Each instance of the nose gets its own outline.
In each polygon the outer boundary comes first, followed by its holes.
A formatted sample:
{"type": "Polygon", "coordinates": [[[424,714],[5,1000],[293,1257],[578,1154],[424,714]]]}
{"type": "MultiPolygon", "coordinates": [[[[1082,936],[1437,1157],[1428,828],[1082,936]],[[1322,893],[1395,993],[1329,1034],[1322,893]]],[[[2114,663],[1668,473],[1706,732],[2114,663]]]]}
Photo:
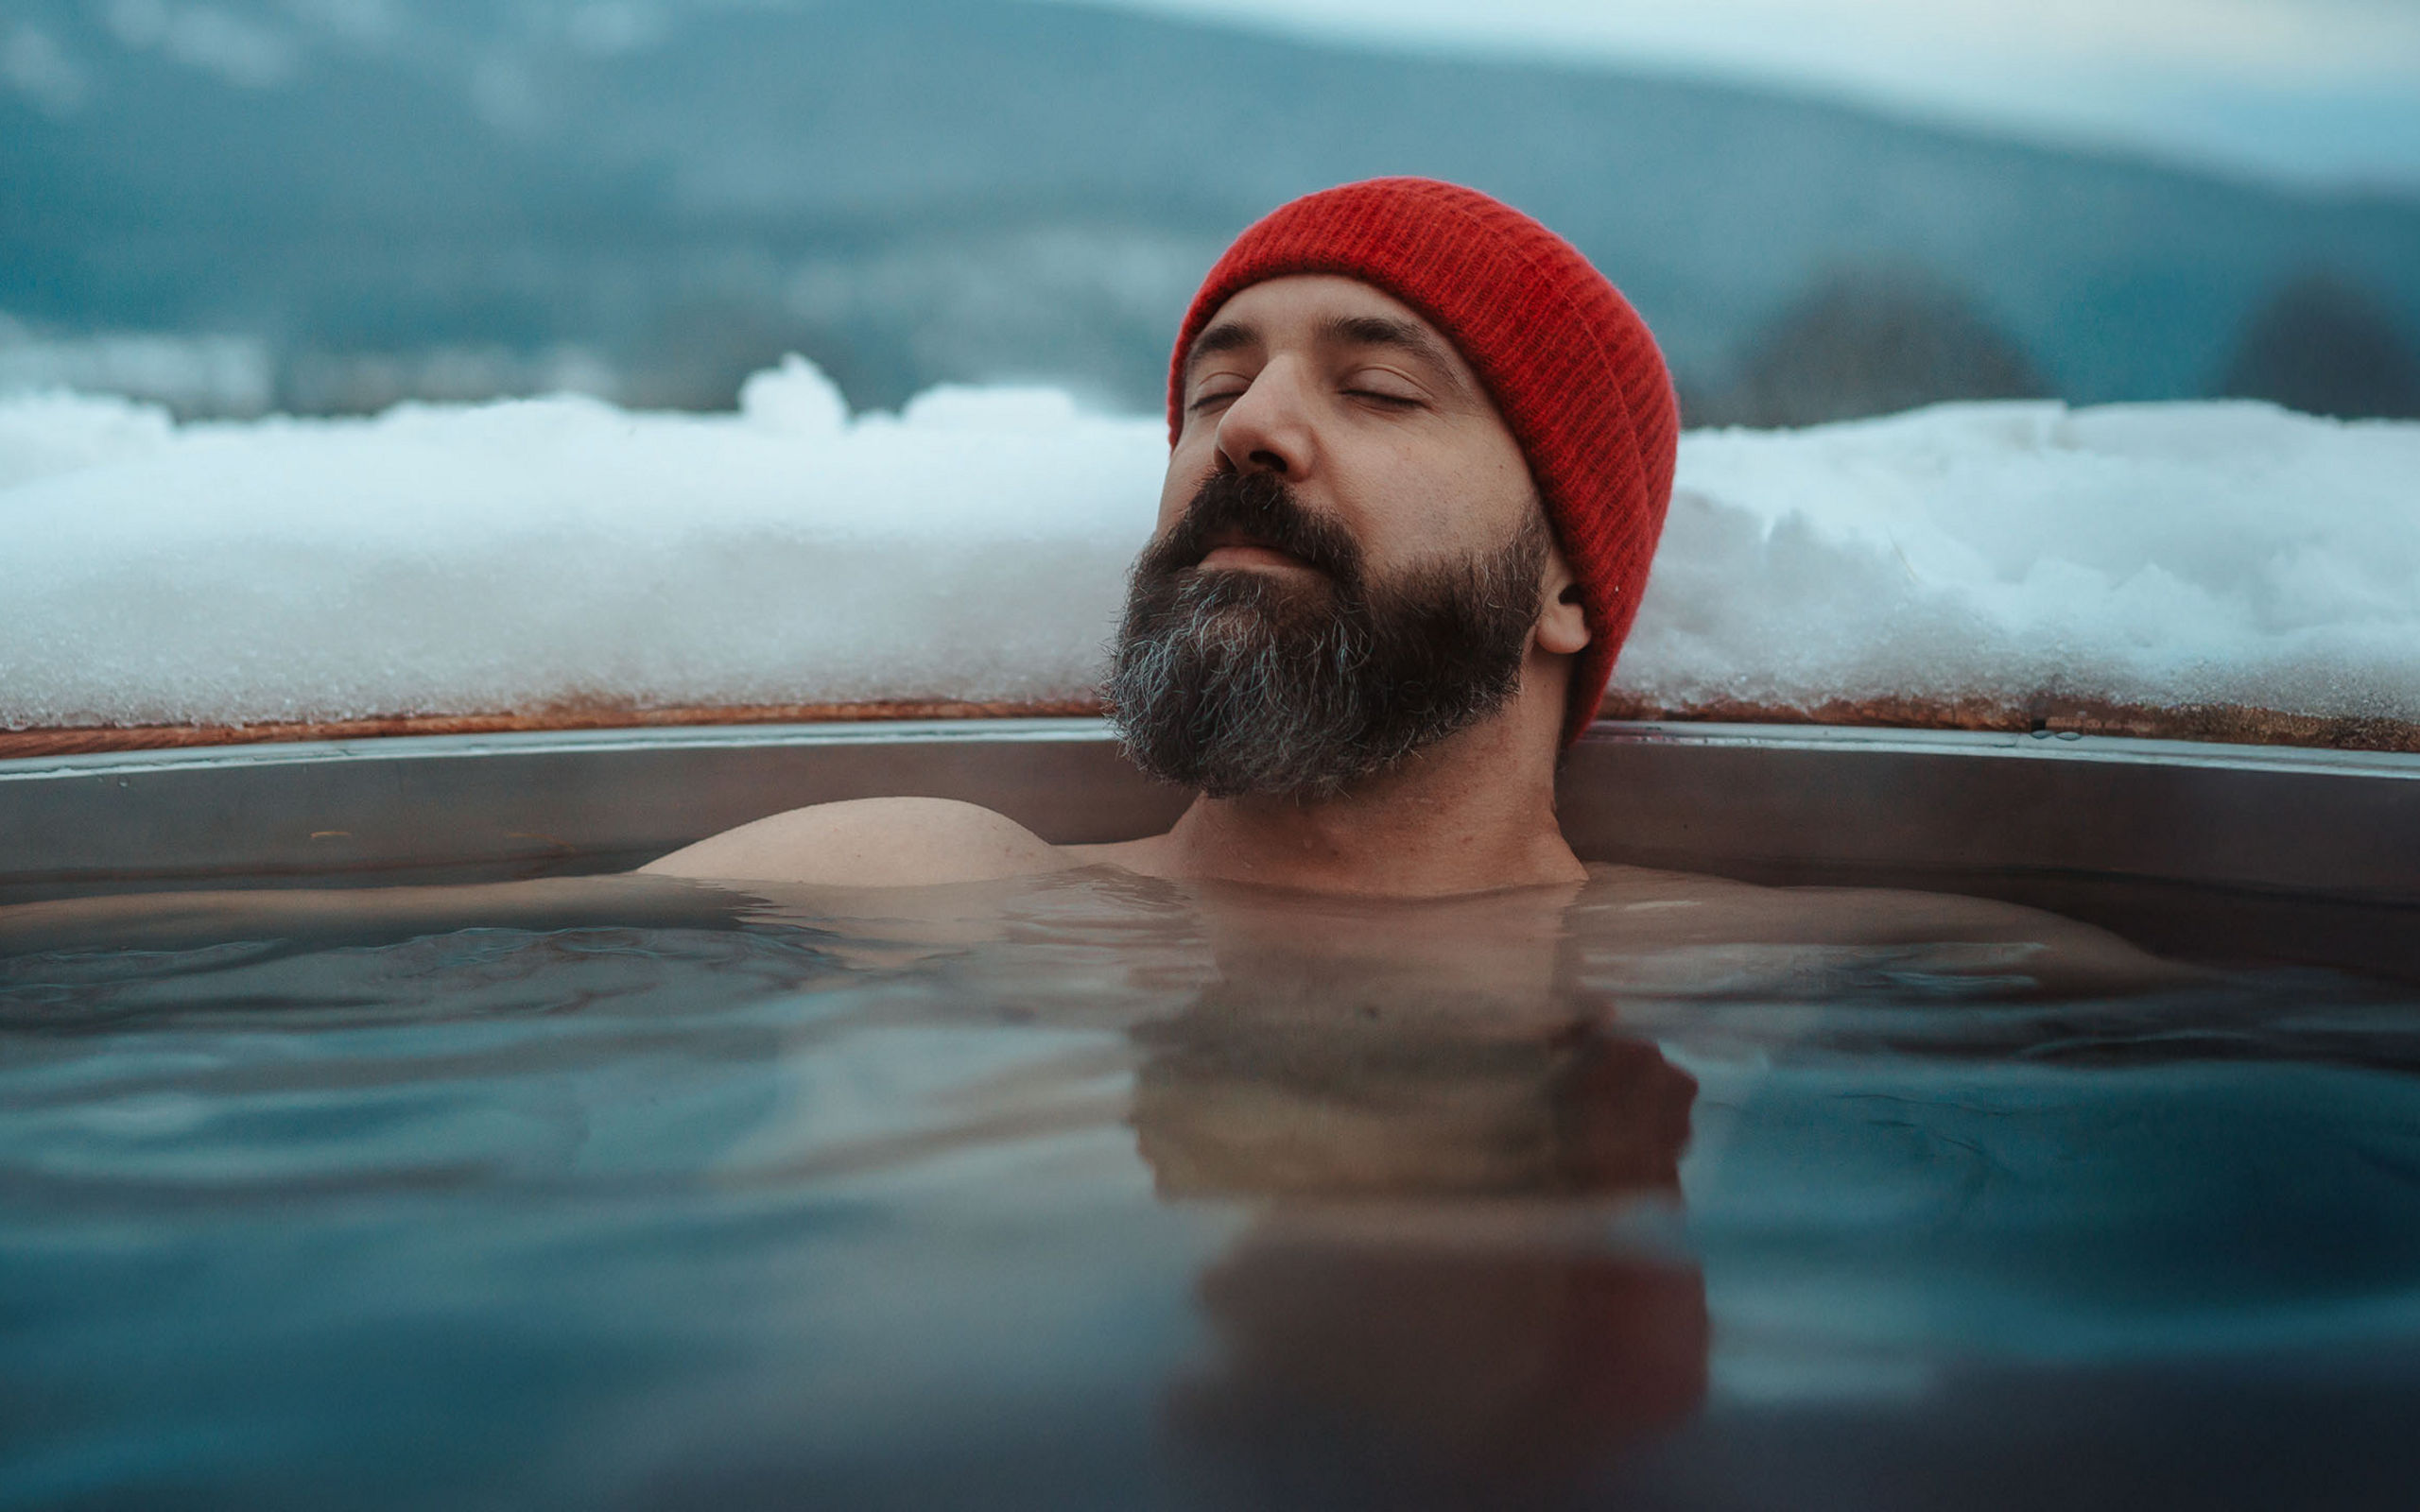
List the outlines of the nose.
{"type": "Polygon", "coordinates": [[[1220,467],[1233,471],[1269,472],[1291,482],[1300,482],[1309,472],[1315,456],[1315,437],[1310,425],[1303,377],[1295,361],[1282,357],[1266,365],[1220,417],[1215,438],[1220,467]]]}

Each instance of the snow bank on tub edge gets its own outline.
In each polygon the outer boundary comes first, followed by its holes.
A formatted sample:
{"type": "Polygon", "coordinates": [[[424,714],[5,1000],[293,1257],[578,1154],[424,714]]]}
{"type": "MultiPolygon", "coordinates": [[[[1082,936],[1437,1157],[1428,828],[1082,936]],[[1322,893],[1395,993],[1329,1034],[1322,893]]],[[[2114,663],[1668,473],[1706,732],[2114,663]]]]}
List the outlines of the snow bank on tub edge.
{"type": "MultiPolygon", "coordinates": [[[[1158,420],[1089,414],[1046,388],[939,388],[894,414],[852,415],[823,376],[797,360],[750,382],[736,414],[632,413],[580,397],[394,410],[373,419],[173,425],[161,411],[120,400],[51,394],[0,401],[0,727],[260,723],[593,705],[641,707],[913,700],[1058,701],[1084,695],[1115,621],[1126,565],[1150,527],[1166,447],[1158,420]]],[[[2324,717],[2420,719],[2420,423],[2325,421],[2244,402],[2096,407],[2014,403],[1952,405],[1796,432],[1695,432],[1685,438],[1671,518],[1616,689],[1632,706],[1809,708],[1884,699],[2022,703],[2045,695],[2133,706],[2244,705],[2324,717]]]]}

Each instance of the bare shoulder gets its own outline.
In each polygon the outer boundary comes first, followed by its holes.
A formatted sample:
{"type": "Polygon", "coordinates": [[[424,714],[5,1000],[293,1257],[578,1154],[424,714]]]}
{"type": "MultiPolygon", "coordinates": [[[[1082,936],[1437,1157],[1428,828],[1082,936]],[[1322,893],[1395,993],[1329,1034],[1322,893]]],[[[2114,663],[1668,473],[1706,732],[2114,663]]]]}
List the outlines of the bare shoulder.
{"type": "Polygon", "coordinates": [[[883,798],[835,802],[797,809],[757,820],[685,847],[639,868],[642,873],[703,879],[880,886],[985,881],[1062,869],[1078,863],[1012,820],[975,804],[931,798],[883,798]]]}

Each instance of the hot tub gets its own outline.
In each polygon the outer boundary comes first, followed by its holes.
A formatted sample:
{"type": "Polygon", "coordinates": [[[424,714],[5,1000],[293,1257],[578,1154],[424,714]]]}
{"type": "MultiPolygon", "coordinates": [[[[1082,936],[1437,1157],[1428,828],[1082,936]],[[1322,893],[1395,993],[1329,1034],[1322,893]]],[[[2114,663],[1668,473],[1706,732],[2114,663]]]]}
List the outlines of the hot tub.
{"type": "Polygon", "coordinates": [[[1763,883],[1931,888],[2048,906],[2194,967],[2051,991],[2025,944],[1908,935],[1850,946],[1691,934],[1693,899],[1650,874],[1603,869],[1577,894],[1379,904],[1153,884],[1105,869],[954,889],[752,891],[626,879],[562,884],[543,919],[468,885],[609,873],[734,823],[817,800],[904,792],[989,803],[1057,840],[1115,839],[1168,821],[1183,799],[1132,776],[1096,722],[1040,720],[540,733],[28,759],[0,767],[0,885],[10,902],[196,888],[256,890],[223,914],[163,897],[110,939],[0,954],[0,1503],[1197,1507],[2400,1505],[2420,1469],[2420,757],[2113,740],[1785,727],[1599,725],[1570,756],[1562,814],[1582,857],[1763,883]]]}

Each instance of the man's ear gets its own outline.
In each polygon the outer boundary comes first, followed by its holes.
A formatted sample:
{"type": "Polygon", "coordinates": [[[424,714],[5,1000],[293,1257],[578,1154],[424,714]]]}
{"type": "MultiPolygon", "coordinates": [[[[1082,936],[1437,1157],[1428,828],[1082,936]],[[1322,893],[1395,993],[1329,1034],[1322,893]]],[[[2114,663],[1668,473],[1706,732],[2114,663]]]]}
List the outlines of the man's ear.
{"type": "Polygon", "coordinates": [[[1541,651],[1570,656],[1583,650],[1593,639],[1582,603],[1580,589],[1558,543],[1549,547],[1534,643],[1541,651]]]}

